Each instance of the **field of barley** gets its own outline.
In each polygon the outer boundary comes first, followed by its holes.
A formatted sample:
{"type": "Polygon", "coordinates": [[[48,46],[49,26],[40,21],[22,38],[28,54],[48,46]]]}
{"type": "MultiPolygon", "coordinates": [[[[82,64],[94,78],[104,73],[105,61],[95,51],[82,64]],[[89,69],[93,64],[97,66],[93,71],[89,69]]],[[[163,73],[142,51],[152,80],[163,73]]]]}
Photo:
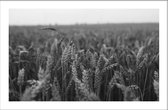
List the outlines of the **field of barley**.
{"type": "Polygon", "coordinates": [[[28,26],[9,26],[9,101],[159,101],[159,23],[146,23],[142,24],[138,24],[97,24],[89,25],[85,24],[67,25],[28,26]]]}

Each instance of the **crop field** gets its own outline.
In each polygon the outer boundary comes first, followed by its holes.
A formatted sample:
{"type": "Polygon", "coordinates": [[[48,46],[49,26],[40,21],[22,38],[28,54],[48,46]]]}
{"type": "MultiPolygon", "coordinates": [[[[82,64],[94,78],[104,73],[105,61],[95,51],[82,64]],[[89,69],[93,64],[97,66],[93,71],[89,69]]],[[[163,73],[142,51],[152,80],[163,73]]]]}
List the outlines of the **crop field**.
{"type": "Polygon", "coordinates": [[[159,101],[159,23],[143,23],[135,24],[131,24],[97,24],[55,25],[48,25],[44,26],[40,25],[36,26],[9,26],[9,97],[9,101],[159,101]]]}

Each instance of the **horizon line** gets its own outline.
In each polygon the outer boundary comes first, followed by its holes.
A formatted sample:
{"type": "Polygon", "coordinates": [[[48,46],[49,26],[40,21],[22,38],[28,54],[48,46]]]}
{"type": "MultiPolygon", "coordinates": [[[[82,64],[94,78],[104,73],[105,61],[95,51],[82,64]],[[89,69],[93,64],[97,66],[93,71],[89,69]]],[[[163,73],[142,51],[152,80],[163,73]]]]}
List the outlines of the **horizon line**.
{"type": "Polygon", "coordinates": [[[9,24],[9,26],[67,26],[80,25],[101,25],[114,24],[159,24],[159,22],[117,22],[119,23],[116,22],[114,23],[80,23],[66,24],[9,24]]]}

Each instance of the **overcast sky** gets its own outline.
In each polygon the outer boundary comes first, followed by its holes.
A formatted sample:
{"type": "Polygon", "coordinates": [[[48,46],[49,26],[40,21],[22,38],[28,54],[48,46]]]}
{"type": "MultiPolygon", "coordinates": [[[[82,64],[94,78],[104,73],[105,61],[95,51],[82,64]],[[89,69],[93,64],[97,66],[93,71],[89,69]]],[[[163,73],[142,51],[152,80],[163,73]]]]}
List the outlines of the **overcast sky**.
{"type": "Polygon", "coordinates": [[[79,23],[77,24],[89,23],[87,24],[93,23],[91,24],[100,23],[132,23],[151,22],[159,22],[159,10],[157,9],[112,9],[10,9],[9,12],[9,24],[12,25],[34,25],[53,24],[74,24],[79,23]]]}

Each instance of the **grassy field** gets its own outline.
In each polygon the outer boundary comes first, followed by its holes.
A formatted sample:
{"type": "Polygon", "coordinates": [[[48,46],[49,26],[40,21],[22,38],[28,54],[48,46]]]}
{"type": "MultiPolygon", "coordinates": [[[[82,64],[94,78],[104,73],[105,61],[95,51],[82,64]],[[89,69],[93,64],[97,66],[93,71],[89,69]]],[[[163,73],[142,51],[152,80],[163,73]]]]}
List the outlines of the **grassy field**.
{"type": "Polygon", "coordinates": [[[64,25],[28,26],[9,26],[9,100],[12,101],[158,101],[159,99],[159,23],[136,23],[126,24],[98,24],[86,25],[88,24],[64,25]]]}

